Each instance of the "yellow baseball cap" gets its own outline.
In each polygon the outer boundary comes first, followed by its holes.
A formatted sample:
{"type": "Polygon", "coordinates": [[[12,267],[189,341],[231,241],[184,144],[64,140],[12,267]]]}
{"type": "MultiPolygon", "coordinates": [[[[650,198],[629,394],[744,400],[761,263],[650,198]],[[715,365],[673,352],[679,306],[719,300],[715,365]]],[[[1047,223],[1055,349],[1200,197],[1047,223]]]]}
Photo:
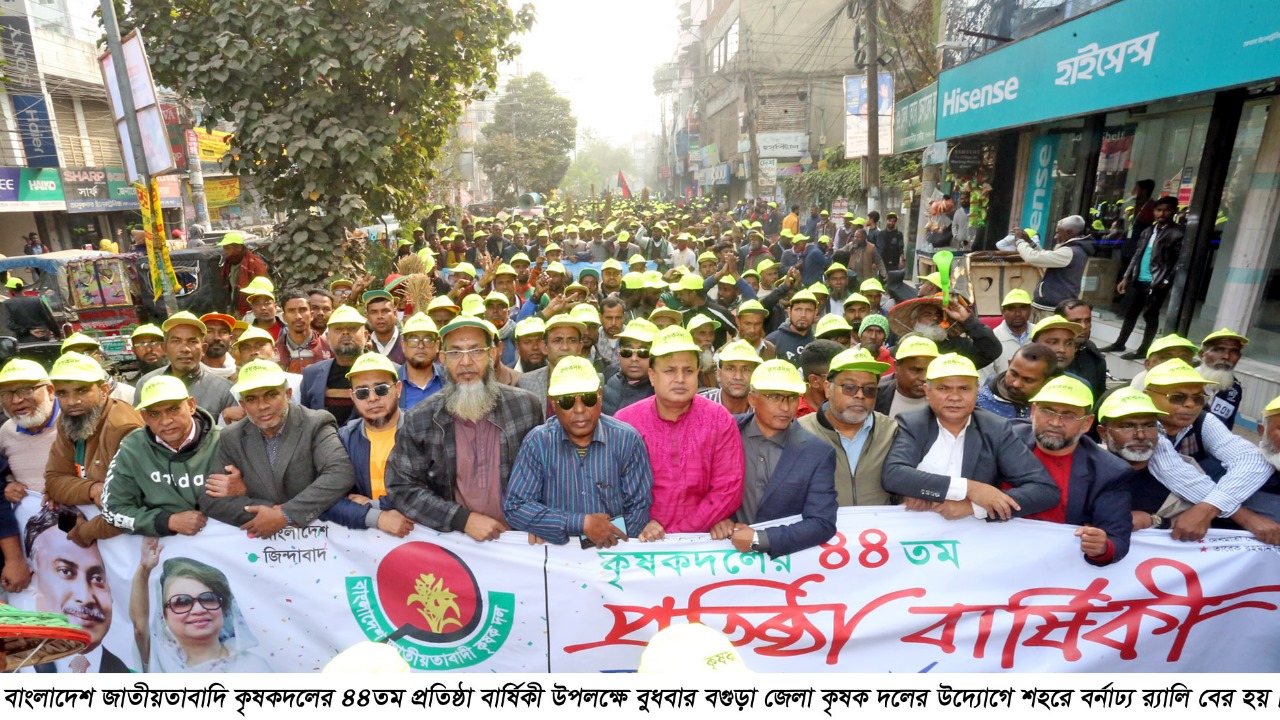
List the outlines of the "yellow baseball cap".
{"type": "Polygon", "coordinates": [[[510,260],[510,264],[513,266],[518,263],[523,263],[527,265],[532,263],[526,253],[522,252],[517,252],[510,260]]]}
{"type": "Polygon", "coordinates": [[[889,369],[889,364],[877,361],[868,350],[861,348],[852,348],[839,353],[833,357],[829,369],[829,374],[833,376],[838,373],[847,371],[866,372],[879,376],[889,369]]]}
{"type": "Polygon", "coordinates": [[[1033,302],[1030,295],[1026,290],[1019,288],[1015,288],[1007,293],[1003,299],[1001,305],[1002,308],[1012,305],[1029,305],[1033,302]]]}
{"type": "Polygon", "coordinates": [[[704,289],[704,279],[699,275],[695,273],[688,273],[682,276],[674,289],[675,290],[697,291],[699,292],[704,289]]]}
{"type": "Polygon", "coordinates": [[[557,327],[571,327],[577,329],[580,335],[584,335],[587,329],[585,323],[567,313],[561,313],[554,316],[547,321],[545,325],[545,332],[549,333],[552,328],[557,327]]]}
{"type": "Polygon", "coordinates": [[[637,253],[632,255],[628,260],[628,265],[639,264],[646,264],[647,262],[645,258],[641,255],[637,253]]]}
{"type": "Polygon", "coordinates": [[[635,318],[629,322],[618,336],[621,339],[629,339],[644,343],[651,343],[658,330],[657,326],[647,320],[640,318],[635,318]]]}
{"type": "Polygon", "coordinates": [[[429,303],[426,309],[427,313],[440,309],[448,309],[457,315],[462,309],[451,299],[446,294],[435,298],[429,303]]]}
{"type": "Polygon", "coordinates": [[[802,303],[806,302],[813,303],[816,307],[818,303],[816,296],[810,290],[806,289],[807,290],[802,290],[794,294],[791,300],[792,306],[798,302],[802,303]]]}
{"type": "Polygon", "coordinates": [[[785,360],[775,359],[761,363],[752,373],[750,381],[750,388],[755,391],[792,393],[798,395],[803,394],[807,387],[797,367],[785,360]]]}
{"type": "Polygon", "coordinates": [[[1083,326],[1058,315],[1049,315],[1033,325],[1030,332],[1030,336],[1033,341],[1040,333],[1050,329],[1065,329],[1071,332],[1073,336],[1077,336],[1084,331],[1083,326]]]}
{"type": "Polygon", "coordinates": [[[483,304],[487,305],[491,303],[497,303],[509,308],[510,306],[510,301],[508,297],[500,292],[495,291],[484,297],[483,304]]]}
{"type": "Polygon", "coordinates": [[[202,336],[207,333],[207,329],[204,323],[200,319],[190,312],[186,311],[179,311],[164,321],[161,327],[166,334],[175,327],[185,325],[197,328],[202,336]]]}
{"type": "Polygon", "coordinates": [[[1227,328],[1223,328],[1211,333],[1204,338],[1201,344],[1202,347],[1215,340],[1230,339],[1236,340],[1240,342],[1242,347],[1247,346],[1250,342],[1248,338],[1227,328]]]}
{"type": "MultiPolygon", "coordinates": [[[[563,250],[557,243],[551,243],[544,248],[544,254],[554,252],[559,252],[563,250]]],[[[577,232],[576,228],[572,231],[577,232]]]]}
{"type": "Polygon", "coordinates": [[[1189,340],[1175,333],[1172,333],[1155,340],[1149,348],[1146,357],[1150,357],[1157,353],[1177,347],[1185,348],[1189,350],[1193,353],[1199,350],[1199,347],[1189,340]]]}
{"type": "Polygon", "coordinates": [[[871,303],[869,299],[860,293],[854,292],[856,293],[850,293],[848,297],[843,302],[843,306],[846,307],[854,303],[861,303],[865,304],[869,307],[871,303]]]}
{"type": "Polygon", "coordinates": [[[956,353],[948,353],[936,357],[926,372],[926,380],[932,380],[950,377],[971,377],[976,379],[980,376],[973,362],[968,358],[956,353]]]}
{"type": "Polygon", "coordinates": [[[148,323],[147,324],[139,325],[130,335],[131,340],[141,337],[158,337],[163,338],[163,330],[154,324],[148,323]]]}
{"type": "Polygon", "coordinates": [[[684,352],[700,353],[701,349],[693,340],[689,332],[678,324],[660,330],[654,337],[650,353],[655,357],[684,352]]]}
{"type": "Polygon", "coordinates": [[[848,268],[844,264],[837,262],[833,262],[826,270],[824,273],[824,276],[829,274],[833,272],[846,272],[847,274],[848,268]]]}
{"type": "Polygon", "coordinates": [[[42,366],[33,361],[16,357],[0,368],[0,385],[11,383],[33,383],[39,385],[48,384],[50,380],[48,375],[42,366]]]}
{"type": "Polygon", "coordinates": [[[643,288],[645,284],[645,278],[641,273],[632,271],[625,274],[622,279],[622,283],[623,287],[629,290],[635,290],[643,288]]]}
{"type": "Polygon", "coordinates": [[[1103,400],[1097,411],[1099,420],[1106,420],[1134,415],[1167,415],[1167,413],[1158,409],[1146,393],[1131,387],[1122,387],[1103,400]]]}
{"type": "Polygon", "coordinates": [[[830,244],[831,240],[830,236],[823,234],[818,239],[819,244],[830,244]]]}
{"type": "Polygon", "coordinates": [[[185,384],[178,378],[166,375],[155,376],[138,390],[139,395],[138,410],[145,409],[160,403],[182,401],[191,397],[185,384]]]}
{"type": "Polygon", "coordinates": [[[64,339],[61,345],[61,351],[64,353],[82,347],[90,347],[96,350],[101,347],[99,342],[92,337],[84,334],[80,332],[76,332],[64,339]]]}
{"type": "Polygon", "coordinates": [[[349,288],[355,287],[353,281],[345,278],[337,278],[329,283],[329,289],[331,293],[339,286],[345,286],[349,288]]]}
{"type": "Polygon", "coordinates": [[[590,292],[588,288],[580,283],[575,281],[565,287],[564,292],[567,294],[571,292],[577,292],[588,293],[590,292]]]}
{"type": "Polygon", "coordinates": [[[816,296],[820,295],[830,297],[830,292],[826,285],[820,282],[815,282],[806,289],[816,296]]]}
{"type": "Polygon", "coordinates": [[[764,362],[754,347],[747,340],[736,340],[723,346],[718,353],[717,360],[720,365],[730,362],[750,362],[758,365],[764,362]]]}
{"type": "Polygon", "coordinates": [[[333,311],[326,323],[326,327],[342,324],[349,325],[364,325],[366,321],[365,317],[355,308],[349,305],[342,305],[333,311]]]}
{"type": "Polygon", "coordinates": [[[478,317],[483,315],[485,311],[485,303],[483,298],[477,294],[473,293],[464,297],[462,302],[461,313],[467,315],[474,317],[478,317]]]}
{"type": "Polygon", "coordinates": [[[440,329],[439,335],[443,341],[450,333],[456,330],[469,327],[482,329],[485,332],[491,342],[497,339],[497,329],[490,323],[483,319],[461,314],[456,316],[440,329]]]}
{"type": "Polygon", "coordinates": [[[648,270],[643,273],[645,281],[643,286],[649,289],[668,290],[667,284],[663,279],[662,274],[656,270],[648,270]]]}
{"type": "Polygon", "coordinates": [[[512,265],[505,263],[500,263],[494,272],[494,278],[505,275],[512,276],[518,276],[517,272],[512,265]]]}
{"type": "Polygon", "coordinates": [[[535,316],[524,319],[517,323],[514,332],[514,337],[519,338],[531,335],[538,335],[545,334],[545,322],[539,317],[535,316]]]}
{"type": "Polygon", "coordinates": [[[49,379],[54,382],[63,381],[71,382],[102,383],[106,381],[106,374],[102,367],[91,357],[75,352],[69,352],[62,355],[53,365],[49,374],[49,379]]]}
{"type": "Polygon", "coordinates": [[[652,311],[648,317],[649,322],[653,322],[659,317],[666,315],[672,317],[678,325],[683,323],[683,316],[681,312],[670,307],[666,306],[659,306],[652,311]]]}
{"type": "Polygon", "coordinates": [[[245,237],[240,233],[232,230],[224,235],[218,244],[219,247],[223,247],[231,245],[245,245],[245,237]]]}
{"type": "Polygon", "coordinates": [[[546,267],[546,272],[549,273],[555,272],[561,275],[568,275],[567,271],[564,265],[559,262],[552,262],[546,267]]]}
{"type": "Polygon", "coordinates": [[[698,314],[689,320],[686,329],[691,333],[695,330],[709,324],[715,329],[722,327],[720,322],[703,314],[698,314]]]}
{"type": "Polygon", "coordinates": [[[599,313],[594,306],[586,303],[582,303],[572,308],[569,313],[570,317],[574,318],[585,325],[594,325],[598,326],[602,325],[599,313]]]}
{"type": "Polygon", "coordinates": [[[252,279],[240,292],[247,298],[251,298],[257,296],[265,296],[274,299],[274,285],[266,276],[259,276],[252,279]]]}
{"type": "Polygon", "coordinates": [[[385,356],[377,352],[368,352],[359,356],[344,377],[350,378],[356,374],[364,372],[381,371],[388,373],[394,378],[398,379],[399,375],[395,364],[385,356]]]}
{"type": "Polygon", "coordinates": [[[1030,399],[1030,403],[1046,403],[1059,404],[1088,409],[1093,407],[1094,399],[1091,389],[1078,379],[1063,375],[1055,378],[1043,386],[1037,394],[1030,399]]]}
{"type": "Polygon", "coordinates": [[[458,264],[452,269],[455,274],[464,274],[474,278],[476,277],[476,271],[473,265],[467,262],[463,262],[458,264]]]}
{"type": "Polygon", "coordinates": [[[230,390],[238,395],[254,390],[275,387],[281,387],[287,385],[287,377],[284,371],[276,362],[269,360],[255,359],[239,368],[237,381],[230,390]]]}
{"type": "Polygon", "coordinates": [[[591,363],[582,357],[571,356],[561,359],[552,371],[548,384],[548,395],[554,397],[583,393],[598,392],[601,386],[599,376],[591,363]]]}
{"type": "Polygon", "coordinates": [[[604,270],[617,270],[621,273],[623,266],[621,262],[614,258],[610,258],[604,262],[601,269],[604,270]]]}
{"type": "Polygon", "coordinates": [[[710,251],[705,251],[698,255],[697,260],[698,264],[705,261],[718,261],[719,259],[716,254],[710,251]]]}
{"type": "Polygon", "coordinates": [[[819,319],[814,329],[814,336],[820,338],[830,333],[842,333],[848,336],[852,334],[853,328],[842,316],[828,313],[819,319]]]}
{"type": "Polygon", "coordinates": [[[869,278],[861,283],[859,287],[859,292],[865,293],[868,292],[875,292],[884,293],[885,289],[881,282],[876,278],[869,278]]]}
{"type": "Polygon", "coordinates": [[[243,332],[231,347],[237,347],[244,343],[255,341],[265,341],[274,344],[275,340],[268,331],[262,329],[252,325],[243,332]]]}
{"type": "Polygon", "coordinates": [[[436,261],[430,248],[424,248],[418,251],[418,256],[422,264],[421,272],[425,274],[431,274],[436,266],[436,261]]]}
{"type": "Polygon", "coordinates": [[[738,309],[738,315],[740,316],[744,313],[756,313],[767,316],[769,315],[769,311],[757,300],[752,299],[742,303],[738,309]]]}
{"type": "Polygon", "coordinates": [[[1216,382],[1202,377],[1197,371],[1184,361],[1178,358],[1174,358],[1161,363],[1150,370],[1146,376],[1145,383],[1147,387],[1155,386],[1159,387],[1186,384],[1216,385],[1216,382]]]}
{"type": "Polygon", "coordinates": [[[925,275],[922,280],[931,284],[936,287],[941,288],[941,277],[939,271],[925,275]]]}
{"type": "Polygon", "coordinates": [[[428,315],[420,311],[415,313],[405,321],[402,330],[403,335],[415,333],[425,333],[433,335],[438,335],[438,328],[428,315]]]}
{"type": "Polygon", "coordinates": [[[760,275],[779,264],[771,259],[763,259],[756,267],[756,270],[760,275]]]}
{"type": "MultiPolygon", "coordinates": [[[[1280,395],[1265,406],[1263,415],[1267,418],[1280,412],[1280,395]]],[[[0,373],[0,382],[3,382],[3,373],[0,373]]]]}

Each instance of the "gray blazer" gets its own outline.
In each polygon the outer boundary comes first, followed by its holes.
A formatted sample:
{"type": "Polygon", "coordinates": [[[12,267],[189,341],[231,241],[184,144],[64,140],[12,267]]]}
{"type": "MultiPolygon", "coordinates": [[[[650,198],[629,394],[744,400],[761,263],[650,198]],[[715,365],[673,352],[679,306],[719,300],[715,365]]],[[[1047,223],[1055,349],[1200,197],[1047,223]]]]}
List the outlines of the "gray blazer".
{"type": "MultiPolygon", "coordinates": [[[[965,435],[961,477],[997,487],[1007,484],[1013,487],[1004,491],[1022,508],[1014,515],[1020,517],[1056,507],[1060,499],[1060,491],[1043,465],[1014,433],[1008,420],[978,408],[974,413],[965,435]]],[[[918,466],[938,437],[939,426],[932,409],[926,408],[897,415],[898,428],[882,470],[882,486],[885,491],[897,495],[937,502],[944,500],[950,481],[950,477],[919,470],[918,466]]]]}
{"type": "Polygon", "coordinates": [[[339,439],[334,418],[328,411],[310,409],[290,403],[274,466],[269,462],[265,441],[260,430],[246,418],[233,423],[221,431],[218,458],[214,464],[220,471],[226,465],[233,465],[241,471],[248,497],[212,498],[205,494],[201,496],[200,508],[207,516],[238,527],[255,517],[243,509],[248,505],[280,505],[294,525],[306,526],[351,491],[354,483],[354,472],[347,454],[339,439]]]}
{"type": "Polygon", "coordinates": [[[517,380],[516,387],[526,390],[536,396],[542,402],[544,418],[549,385],[550,365],[532,371],[523,373],[517,380]]]}

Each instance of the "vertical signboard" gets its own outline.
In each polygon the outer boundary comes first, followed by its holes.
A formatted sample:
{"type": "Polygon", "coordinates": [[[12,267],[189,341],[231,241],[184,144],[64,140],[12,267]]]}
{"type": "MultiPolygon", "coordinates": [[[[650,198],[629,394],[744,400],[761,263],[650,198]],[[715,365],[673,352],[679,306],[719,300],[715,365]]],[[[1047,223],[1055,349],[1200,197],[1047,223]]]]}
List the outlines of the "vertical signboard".
{"type": "Polygon", "coordinates": [[[154,177],[176,170],[163,113],[156,91],[140,33],[135,30],[123,39],[122,53],[127,72],[141,139],[131,139],[121,102],[121,93],[114,64],[116,60],[108,52],[99,57],[100,68],[105,82],[128,176],[131,181],[136,181],[141,173],[135,166],[132,142],[141,142],[147,165],[145,171],[154,177]]]}
{"type": "MultiPolygon", "coordinates": [[[[868,155],[867,84],[865,75],[844,76],[846,110],[845,157],[850,159],[868,155]]],[[[879,73],[877,82],[878,86],[878,147],[881,155],[890,155],[893,150],[894,107],[894,81],[892,73],[879,73]]]]}
{"type": "Polygon", "coordinates": [[[1035,138],[1032,146],[1023,205],[1022,228],[1036,230],[1042,243],[1046,242],[1049,208],[1054,186],[1054,172],[1058,151],[1059,135],[1046,135],[1035,138]]]}
{"type": "Polygon", "coordinates": [[[28,167],[50,168],[60,166],[48,104],[43,94],[12,94],[11,97],[26,161],[28,167]]]}

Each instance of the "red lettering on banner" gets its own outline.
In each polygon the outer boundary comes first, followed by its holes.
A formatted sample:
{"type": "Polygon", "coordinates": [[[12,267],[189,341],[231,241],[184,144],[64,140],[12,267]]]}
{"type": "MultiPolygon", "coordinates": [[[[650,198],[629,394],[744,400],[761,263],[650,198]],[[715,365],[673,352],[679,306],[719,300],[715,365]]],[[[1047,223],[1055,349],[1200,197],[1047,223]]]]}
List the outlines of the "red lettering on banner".
{"type": "Polygon", "coordinates": [[[1193,628],[1202,622],[1234,610],[1248,608],[1275,611],[1277,604],[1256,600],[1223,605],[1229,601],[1259,593],[1280,593],[1280,585],[1258,586],[1219,596],[1205,596],[1197,573],[1190,566],[1168,559],[1154,558],[1139,563],[1134,576],[1153,597],[1129,600],[1115,600],[1103,593],[1110,581],[1099,578],[1083,590],[1068,588],[1035,588],[1012,594],[1008,603],[998,604],[915,607],[908,609],[911,614],[943,616],[941,620],[917,632],[901,637],[904,642],[934,645],[948,654],[956,652],[955,633],[961,619],[970,612],[979,614],[977,635],[974,641],[973,658],[983,658],[997,612],[1012,614],[1012,624],[1002,652],[1001,666],[1008,669],[1014,666],[1018,646],[1058,648],[1069,663],[1077,661],[1083,657],[1078,644],[1081,639],[1118,650],[1121,659],[1132,660],[1138,657],[1137,645],[1143,619],[1150,616],[1163,624],[1150,632],[1156,636],[1177,631],[1167,659],[1170,663],[1178,660],[1193,628]],[[1153,574],[1157,568],[1167,568],[1179,574],[1184,585],[1184,594],[1163,591],[1153,574]],[[1028,606],[1023,601],[1046,597],[1063,597],[1063,602],[1028,606]],[[1024,642],[1022,635],[1033,616],[1042,620],[1024,642]],[[1157,608],[1186,608],[1185,617],[1181,618],[1157,608]],[[1119,629],[1124,629],[1123,641],[1109,636],[1119,629]],[[1062,639],[1051,639],[1048,635],[1059,630],[1063,631],[1062,639]],[[1104,621],[1093,616],[1109,614],[1116,616],[1104,621]],[[940,631],[936,638],[927,635],[936,630],[940,631]],[[1223,606],[1206,613],[1206,608],[1223,606]]]}
{"type": "Polygon", "coordinates": [[[896,600],[924,597],[924,588],[912,588],[891,592],[874,599],[849,616],[849,606],[842,603],[802,604],[798,601],[811,594],[804,585],[825,581],[822,574],[809,574],[790,583],[759,579],[731,580],[704,586],[690,593],[686,608],[677,607],[674,598],[667,596],[656,606],[604,605],[613,617],[613,624],[602,641],[566,646],[564,652],[571,653],[614,645],[646,646],[650,634],[668,627],[674,618],[684,618],[691,622],[703,622],[723,630],[737,646],[752,644],[756,654],[772,657],[791,657],[826,650],[826,663],[835,665],[844,646],[849,642],[860,623],[874,611],[896,600]],[[771,591],[782,593],[781,602],[774,604],[738,605],[743,590],[759,594],[771,591]],[[811,617],[830,612],[830,627],[823,628],[812,622],[811,617]],[[707,617],[719,615],[725,619],[719,623],[707,622],[707,617]],[[642,639],[633,635],[651,627],[651,631],[642,639]],[[714,601],[719,594],[724,596],[723,604],[714,601]],[[766,616],[762,621],[752,621],[752,616],[766,616]]]}

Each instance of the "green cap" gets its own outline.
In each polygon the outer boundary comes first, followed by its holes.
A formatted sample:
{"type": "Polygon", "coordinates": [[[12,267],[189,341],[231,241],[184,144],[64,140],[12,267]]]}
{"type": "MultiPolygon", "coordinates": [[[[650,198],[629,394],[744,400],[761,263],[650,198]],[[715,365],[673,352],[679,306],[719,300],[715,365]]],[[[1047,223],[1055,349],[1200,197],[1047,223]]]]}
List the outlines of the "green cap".
{"type": "Polygon", "coordinates": [[[750,379],[750,389],[759,392],[780,392],[800,395],[804,393],[807,387],[800,373],[799,369],[788,361],[775,359],[764,362],[754,369],[750,379]]]}
{"type": "Polygon", "coordinates": [[[269,332],[255,326],[251,326],[241,333],[241,334],[232,346],[237,348],[242,344],[253,341],[266,341],[273,344],[276,342],[269,332]]]}
{"type": "Polygon", "coordinates": [[[859,292],[863,293],[870,292],[878,292],[882,294],[886,291],[881,282],[876,278],[868,278],[861,283],[859,287],[859,292]]]}
{"type": "Polygon", "coordinates": [[[1167,413],[1158,409],[1147,394],[1132,387],[1122,387],[1103,400],[1098,409],[1098,418],[1103,421],[1111,419],[1135,415],[1167,415],[1167,413]]]}
{"type": "Polygon", "coordinates": [[[700,353],[701,349],[693,340],[689,332],[678,325],[673,325],[661,330],[655,335],[651,350],[651,356],[657,357],[684,352],[700,353]]]}
{"type": "Polygon", "coordinates": [[[367,307],[372,302],[380,300],[390,301],[394,303],[395,298],[391,293],[383,289],[373,289],[365,292],[361,297],[361,304],[367,307]]]}
{"type": "Polygon", "coordinates": [[[1050,329],[1065,329],[1071,332],[1076,337],[1084,331],[1083,326],[1058,315],[1049,315],[1033,325],[1030,332],[1031,339],[1034,340],[1041,333],[1050,329]]]}
{"type": "Polygon", "coordinates": [[[260,389],[286,386],[287,378],[285,371],[275,362],[270,360],[256,359],[239,368],[236,383],[230,390],[238,396],[251,391],[260,389]]]}
{"type": "Polygon", "coordinates": [[[814,296],[830,296],[830,292],[826,285],[820,282],[815,282],[807,288],[809,292],[813,293],[814,296]]]}
{"type": "Polygon", "coordinates": [[[53,365],[49,374],[50,380],[56,382],[60,381],[94,383],[102,383],[106,381],[105,371],[94,358],[75,352],[69,352],[62,355],[53,365]]]}
{"type": "Polygon", "coordinates": [[[580,356],[571,356],[561,359],[552,371],[548,383],[548,396],[555,397],[584,393],[597,392],[601,386],[599,376],[590,362],[580,356]]]}
{"type": "Polygon", "coordinates": [[[870,306],[870,299],[859,293],[855,292],[850,294],[843,302],[843,306],[847,308],[850,304],[857,303],[862,303],[870,306]]]}
{"type": "Polygon", "coordinates": [[[246,286],[241,289],[241,293],[246,299],[258,296],[263,296],[275,299],[273,283],[266,276],[259,276],[253,278],[246,286]]]}
{"type": "Polygon", "coordinates": [[[33,383],[39,385],[48,384],[50,380],[48,375],[42,366],[33,361],[20,358],[15,358],[6,363],[0,371],[0,385],[11,383],[33,383]]]}
{"type": "Polygon", "coordinates": [[[859,336],[870,327],[878,327],[883,330],[887,336],[889,332],[889,324],[888,320],[885,316],[878,314],[870,314],[863,318],[858,329],[859,336]]]}
{"type": "Polygon", "coordinates": [[[1202,347],[1208,345],[1215,340],[1230,339],[1235,340],[1240,342],[1242,347],[1247,346],[1250,342],[1248,338],[1225,327],[1221,329],[1211,333],[1204,338],[1201,344],[1202,347]]]}
{"type": "Polygon", "coordinates": [[[832,360],[829,369],[831,375],[846,371],[867,372],[879,376],[889,369],[889,363],[877,362],[868,350],[861,348],[851,348],[836,355],[832,360]]]}
{"type": "Polygon", "coordinates": [[[818,303],[817,299],[813,292],[807,290],[802,290],[794,294],[791,300],[791,304],[794,305],[799,302],[802,303],[806,302],[813,303],[816,307],[818,303]]]}
{"type": "Polygon", "coordinates": [[[572,308],[569,314],[573,319],[577,320],[585,325],[593,325],[598,326],[602,325],[599,313],[594,306],[587,303],[582,303],[572,308]]]}
{"type": "Polygon", "coordinates": [[[462,303],[462,314],[474,317],[479,317],[483,315],[485,311],[485,304],[483,298],[475,292],[464,297],[462,303]]]}
{"type": "Polygon", "coordinates": [[[689,320],[686,329],[691,333],[695,330],[709,325],[714,329],[718,329],[722,326],[720,322],[702,314],[697,314],[689,320]]]}
{"type": "Polygon", "coordinates": [[[702,277],[695,273],[687,273],[681,277],[679,281],[673,289],[674,290],[696,291],[701,292],[704,288],[704,281],[702,277]]]}
{"type": "Polygon", "coordinates": [[[585,335],[587,329],[585,323],[577,319],[569,313],[561,313],[554,316],[547,321],[545,325],[545,331],[549,333],[552,328],[557,327],[571,327],[577,329],[580,335],[585,335]]]}
{"type": "Polygon", "coordinates": [[[385,356],[377,352],[368,352],[359,356],[345,375],[348,379],[359,373],[377,371],[389,373],[393,378],[398,379],[399,374],[395,364],[385,356]]]}
{"type": "Polygon", "coordinates": [[[936,357],[926,372],[926,380],[934,380],[949,377],[971,377],[976,379],[980,376],[972,361],[966,357],[955,353],[948,353],[936,357]]]}
{"type": "Polygon", "coordinates": [[[185,384],[178,378],[166,375],[155,376],[138,390],[139,395],[138,410],[142,410],[161,403],[185,401],[191,397],[185,384]]]}
{"type": "Polygon", "coordinates": [[[497,333],[493,325],[481,319],[466,315],[461,314],[456,316],[440,329],[439,335],[443,341],[451,332],[460,329],[470,327],[478,328],[484,331],[491,341],[494,340],[497,333]]]}
{"type": "Polygon", "coordinates": [[[1043,386],[1039,392],[1029,401],[1033,403],[1046,403],[1059,404],[1088,409],[1093,407],[1094,399],[1091,389],[1078,379],[1063,375],[1053,379],[1043,386]]]}

